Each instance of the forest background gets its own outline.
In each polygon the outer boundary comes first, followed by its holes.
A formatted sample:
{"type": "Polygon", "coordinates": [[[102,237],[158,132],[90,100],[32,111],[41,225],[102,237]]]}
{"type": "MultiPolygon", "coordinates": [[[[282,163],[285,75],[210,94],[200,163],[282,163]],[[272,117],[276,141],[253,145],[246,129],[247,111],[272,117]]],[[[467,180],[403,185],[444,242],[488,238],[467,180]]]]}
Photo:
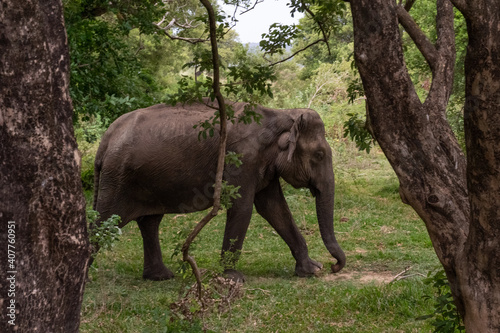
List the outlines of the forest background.
{"type": "MultiPolygon", "coordinates": [[[[334,162],[337,178],[336,229],[351,262],[344,278],[332,278],[327,274],[316,280],[292,279],[291,266],[287,251],[262,220],[254,222],[254,236],[244,250],[257,255],[241,264],[250,278],[245,291],[232,309],[193,320],[173,312],[168,305],[176,299],[181,281],[155,284],[139,280],[141,265],[140,235],[134,226],[124,228],[123,242],[118,242],[113,251],[103,253],[91,271],[92,280],[88,285],[83,308],[82,331],[125,331],[185,330],[241,331],[241,327],[247,327],[246,331],[330,331],[334,326],[336,331],[418,332],[431,330],[432,323],[415,319],[434,312],[433,302],[424,297],[435,293],[422,277],[438,265],[423,224],[410,208],[400,203],[397,179],[377,146],[367,155],[358,149],[371,151],[373,143],[364,126],[365,105],[361,83],[353,61],[353,34],[350,13],[340,9],[330,16],[332,29],[327,41],[314,44],[287,61],[279,62],[323,37],[311,17],[302,18],[291,39],[280,38],[275,28],[267,36],[274,44],[264,42],[258,47],[241,44],[227,17],[219,17],[226,32],[219,42],[220,56],[224,67],[223,83],[237,76],[264,79],[265,85],[248,85],[242,90],[231,91],[232,98],[259,103],[273,108],[311,107],[321,114],[326,125],[328,138],[334,152],[334,162]],[[410,278],[388,283],[408,268],[410,278]],[[271,248],[283,254],[276,257],[271,248]],[[344,136],[356,138],[354,144],[344,136]]],[[[71,57],[71,76],[70,91],[73,102],[75,131],[82,156],[82,180],[89,200],[93,184],[93,159],[101,136],[111,122],[124,113],[154,104],[173,101],[185,95],[187,91],[201,93],[204,84],[210,81],[211,70],[205,65],[210,43],[200,41],[207,27],[198,18],[204,14],[197,1],[176,1],[160,6],[152,2],[64,0],[65,18],[71,57]]],[[[464,60],[467,41],[465,21],[456,11],[457,54],[453,96],[448,106],[448,118],[463,146],[464,60]]],[[[314,207],[307,192],[286,187],[285,191],[293,212],[315,255],[328,262],[314,226],[314,207]]],[[[431,73],[426,62],[409,37],[402,31],[405,47],[405,61],[422,102],[431,84],[431,73]]],[[[431,40],[435,39],[435,4],[431,0],[415,2],[411,15],[431,40]]],[[[180,235],[196,221],[196,216],[173,216],[165,219],[163,233],[168,254],[175,250],[170,235],[180,235]]],[[[200,239],[198,256],[210,254],[210,258],[199,259],[208,268],[215,268],[221,237],[205,236],[200,239]]],[[[214,235],[224,221],[220,218],[211,227],[214,235]]],[[[283,30],[296,28],[276,27],[283,30]]]]}

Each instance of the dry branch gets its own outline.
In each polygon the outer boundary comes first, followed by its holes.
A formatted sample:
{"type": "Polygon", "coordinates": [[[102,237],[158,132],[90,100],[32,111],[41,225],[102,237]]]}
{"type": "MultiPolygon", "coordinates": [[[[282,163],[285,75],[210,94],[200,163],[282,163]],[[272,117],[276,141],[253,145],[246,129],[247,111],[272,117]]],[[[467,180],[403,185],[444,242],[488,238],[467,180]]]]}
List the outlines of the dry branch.
{"type": "Polygon", "coordinates": [[[324,39],[320,39],[295,52],[290,56],[284,59],[275,62],[271,62],[269,59],[263,58],[270,62],[269,66],[274,66],[281,63],[285,62],[291,59],[296,55],[299,53],[304,51],[310,47],[321,42],[325,42],[325,40],[324,39]]]}
{"type": "Polygon", "coordinates": [[[214,188],[214,202],[211,211],[200,221],[189,235],[182,247],[183,256],[183,260],[188,262],[191,266],[197,281],[198,289],[198,296],[201,302],[203,297],[202,288],[201,275],[193,257],[189,255],[189,249],[192,242],[198,234],[208,223],[212,219],[217,215],[221,207],[221,203],[220,199],[222,188],[222,180],[225,160],[225,156],[227,137],[227,133],[226,129],[227,125],[225,102],[220,90],[220,71],[216,30],[216,20],[214,11],[212,6],[208,0],[200,0],[203,5],[206,9],[209,17],[209,24],[210,38],[212,50],[213,76],[213,89],[218,103],[220,120],[220,127],[219,131],[220,137],[216,176],[214,188]]]}
{"type": "Polygon", "coordinates": [[[162,23],[166,22],[167,18],[170,14],[168,11],[158,23],[154,23],[154,26],[163,33],[171,40],[179,40],[194,44],[206,42],[210,39],[202,38],[192,38],[175,36],[169,33],[169,30],[173,27],[184,29],[188,29],[195,28],[200,25],[193,25],[192,22],[187,21],[183,23],[178,22],[175,18],[171,19],[169,23],[164,27],[162,27],[162,23]]]}
{"type": "Polygon", "coordinates": [[[420,276],[425,277],[425,275],[420,273],[417,273],[405,275],[411,268],[411,266],[408,266],[401,272],[396,275],[389,283],[390,284],[394,282],[409,278],[415,276],[420,276]]]}

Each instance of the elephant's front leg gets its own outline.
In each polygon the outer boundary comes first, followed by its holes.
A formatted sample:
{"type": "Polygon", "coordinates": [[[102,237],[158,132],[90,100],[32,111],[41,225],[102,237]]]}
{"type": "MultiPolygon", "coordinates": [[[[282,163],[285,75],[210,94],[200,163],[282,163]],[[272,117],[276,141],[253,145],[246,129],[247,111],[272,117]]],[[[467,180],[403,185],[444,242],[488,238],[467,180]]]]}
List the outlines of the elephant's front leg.
{"type": "Polygon", "coordinates": [[[296,261],[295,273],[299,276],[304,277],[313,275],[322,269],[322,264],[309,258],[307,244],[300,232],[294,221],[284,196],[278,178],[267,187],[255,195],[255,205],[258,213],[268,221],[288,245],[296,261]]]}
{"type": "Polygon", "coordinates": [[[233,206],[228,211],[221,256],[221,262],[223,266],[225,275],[232,280],[237,281],[244,282],[245,278],[243,274],[235,269],[236,264],[239,258],[248,227],[250,222],[253,209],[253,193],[240,193],[242,197],[234,201],[233,206]]]}

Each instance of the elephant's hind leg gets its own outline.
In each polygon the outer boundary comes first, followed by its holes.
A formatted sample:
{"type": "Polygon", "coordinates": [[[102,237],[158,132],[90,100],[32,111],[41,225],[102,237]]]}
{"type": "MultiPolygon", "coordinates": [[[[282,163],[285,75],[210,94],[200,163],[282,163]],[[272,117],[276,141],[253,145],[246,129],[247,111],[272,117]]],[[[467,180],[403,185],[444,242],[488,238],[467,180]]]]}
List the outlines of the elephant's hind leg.
{"type": "Polygon", "coordinates": [[[136,219],[143,238],[144,256],[144,265],[143,278],[151,280],[164,280],[173,278],[174,276],[173,272],[166,267],[163,262],[160,244],[159,241],[159,226],[163,216],[164,215],[155,215],[143,216],[136,219]]]}

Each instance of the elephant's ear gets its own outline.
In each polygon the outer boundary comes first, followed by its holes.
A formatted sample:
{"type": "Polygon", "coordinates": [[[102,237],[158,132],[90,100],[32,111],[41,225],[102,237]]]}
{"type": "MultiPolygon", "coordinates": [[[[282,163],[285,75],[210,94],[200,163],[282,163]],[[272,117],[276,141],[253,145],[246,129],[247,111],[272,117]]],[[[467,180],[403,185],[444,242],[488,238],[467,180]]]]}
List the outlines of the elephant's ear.
{"type": "Polygon", "coordinates": [[[290,162],[296,148],[296,144],[299,137],[300,131],[303,126],[303,115],[300,115],[294,122],[292,127],[289,132],[286,132],[281,135],[279,139],[278,144],[281,150],[285,150],[288,149],[288,156],[287,160],[290,162]]]}

